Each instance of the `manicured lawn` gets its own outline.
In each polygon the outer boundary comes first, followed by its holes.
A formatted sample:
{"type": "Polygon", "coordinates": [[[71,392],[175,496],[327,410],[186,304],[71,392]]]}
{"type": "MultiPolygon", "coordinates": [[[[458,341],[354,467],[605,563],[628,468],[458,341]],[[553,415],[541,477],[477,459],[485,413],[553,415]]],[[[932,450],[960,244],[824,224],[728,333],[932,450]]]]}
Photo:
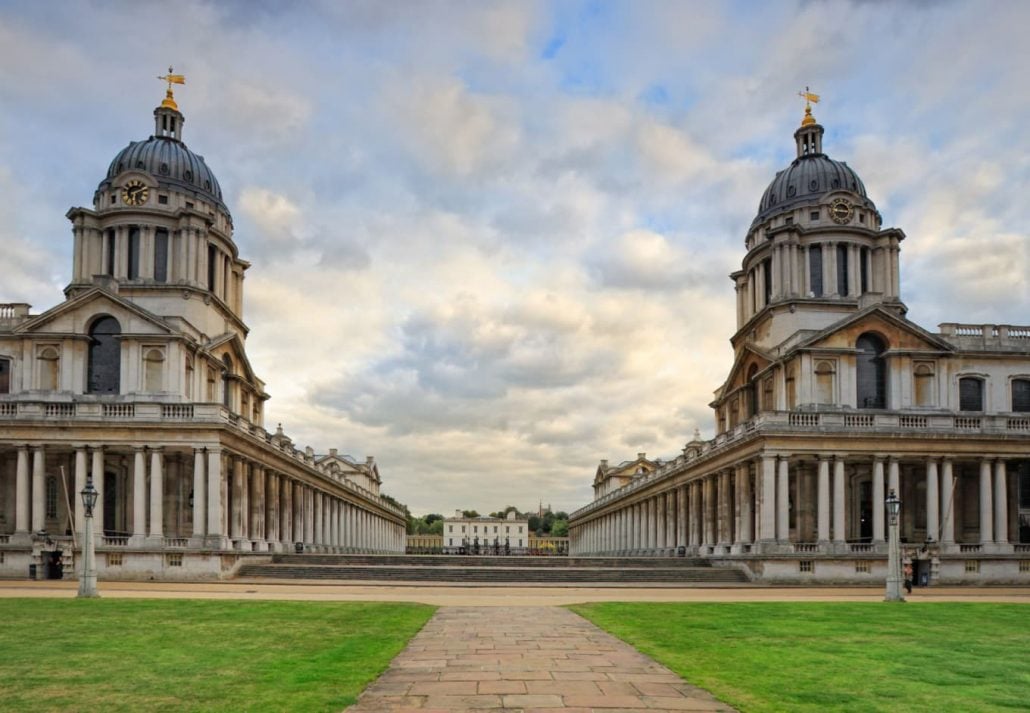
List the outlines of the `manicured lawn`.
{"type": "Polygon", "coordinates": [[[599,603],[570,608],[674,670],[692,684],[706,688],[722,700],[748,712],[777,711],[805,712],[855,711],[946,712],[1030,710],[1030,606],[1014,604],[914,603],[891,605],[876,603],[755,603],[693,604],[599,603]]]}
{"type": "Polygon", "coordinates": [[[306,711],[343,710],[375,678],[435,611],[424,605],[361,603],[202,601],[194,600],[70,600],[0,599],[0,709],[7,711],[72,710],[76,711],[301,710],[306,711]]]}

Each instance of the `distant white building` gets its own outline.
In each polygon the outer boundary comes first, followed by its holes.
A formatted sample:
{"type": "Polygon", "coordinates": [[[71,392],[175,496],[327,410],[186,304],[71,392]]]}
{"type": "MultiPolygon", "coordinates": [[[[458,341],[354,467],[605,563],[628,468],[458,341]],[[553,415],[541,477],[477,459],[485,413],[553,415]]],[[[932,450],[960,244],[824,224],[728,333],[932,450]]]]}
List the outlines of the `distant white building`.
{"type": "Polygon", "coordinates": [[[449,552],[479,552],[483,554],[521,552],[529,547],[529,531],[528,520],[519,518],[515,512],[510,512],[506,518],[483,517],[467,518],[459,509],[452,518],[445,518],[443,532],[444,551],[449,552]]]}

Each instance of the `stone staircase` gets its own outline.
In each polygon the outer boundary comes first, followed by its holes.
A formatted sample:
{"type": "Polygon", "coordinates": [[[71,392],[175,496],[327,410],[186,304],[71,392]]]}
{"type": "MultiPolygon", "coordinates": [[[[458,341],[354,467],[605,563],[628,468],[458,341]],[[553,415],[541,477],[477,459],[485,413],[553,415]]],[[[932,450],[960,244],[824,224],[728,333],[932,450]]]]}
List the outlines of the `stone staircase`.
{"type": "Polygon", "coordinates": [[[466,584],[587,585],[619,584],[624,585],[671,585],[738,584],[750,581],[742,571],[728,567],[714,567],[704,560],[680,558],[439,556],[429,555],[369,555],[275,554],[268,563],[243,564],[237,574],[237,578],[267,578],[305,580],[329,580],[466,584]]]}

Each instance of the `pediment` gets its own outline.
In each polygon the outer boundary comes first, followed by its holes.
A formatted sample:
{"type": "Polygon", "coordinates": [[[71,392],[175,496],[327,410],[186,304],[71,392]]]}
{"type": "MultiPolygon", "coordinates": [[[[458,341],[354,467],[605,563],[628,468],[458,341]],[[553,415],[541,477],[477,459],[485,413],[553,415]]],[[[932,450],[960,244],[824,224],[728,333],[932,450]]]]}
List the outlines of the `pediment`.
{"type": "Polygon", "coordinates": [[[748,380],[746,375],[752,370],[752,366],[756,367],[756,372],[761,372],[774,362],[768,354],[750,345],[745,345],[738,352],[727,378],[721,390],[720,396],[746,384],[748,380]]]}
{"type": "Polygon", "coordinates": [[[177,334],[175,330],[158,316],[137,305],[101,288],[94,288],[62,303],[19,325],[13,332],[17,334],[87,334],[92,323],[100,316],[110,316],[118,320],[122,334],[153,335],[163,336],[177,334]]]}
{"type": "Polygon", "coordinates": [[[263,382],[258,378],[247,356],[242,338],[237,333],[225,333],[210,340],[203,345],[203,350],[220,362],[224,355],[228,354],[234,365],[241,367],[244,378],[252,384],[258,384],[263,386],[263,382]]]}
{"type": "Polygon", "coordinates": [[[798,350],[815,350],[822,349],[831,350],[854,349],[856,341],[862,334],[872,333],[882,338],[887,345],[888,351],[953,352],[954,347],[910,321],[878,306],[873,306],[836,323],[817,333],[797,346],[798,350]]]}

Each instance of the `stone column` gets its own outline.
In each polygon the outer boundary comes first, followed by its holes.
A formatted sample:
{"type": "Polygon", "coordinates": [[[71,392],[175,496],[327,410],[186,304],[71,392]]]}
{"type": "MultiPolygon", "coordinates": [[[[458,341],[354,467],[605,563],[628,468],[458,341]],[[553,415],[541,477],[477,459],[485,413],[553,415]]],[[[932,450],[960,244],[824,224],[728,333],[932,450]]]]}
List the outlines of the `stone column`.
{"type": "Polygon", "coordinates": [[[821,455],[818,459],[817,488],[817,540],[821,543],[830,542],[830,494],[829,460],[821,455]]]}
{"type": "Polygon", "coordinates": [[[994,512],[995,540],[996,544],[1008,544],[1008,503],[1006,477],[1006,461],[999,459],[995,461],[994,476],[994,512]]]}
{"type": "Polygon", "coordinates": [[[243,509],[244,491],[242,458],[231,456],[230,461],[232,500],[231,498],[230,529],[230,536],[234,540],[233,547],[238,546],[235,541],[243,538],[243,509]]]}
{"type": "Polygon", "coordinates": [[[23,533],[28,536],[30,521],[29,514],[30,508],[29,452],[28,447],[24,446],[18,449],[17,454],[16,479],[16,492],[15,496],[16,502],[15,529],[17,533],[23,533]]]}
{"type": "Polygon", "coordinates": [[[292,481],[284,474],[279,477],[280,495],[280,540],[285,551],[293,552],[294,532],[294,519],[293,486],[292,481]]]}
{"type": "Polygon", "coordinates": [[[269,468],[265,475],[265,536],[271,550],[277,552],[281,551],[280,518],[280,488],[277,474],[269,468]]]}
{"type": "Polygon", "coordinates": [[[36,446],[32,450],[32,532],[35,533],[45,529],[45,452],[43,446],[36,446]]]}
{"type": "Polygon", "coordinates": [[[666,498],[665,494],[659,494],[653,498],[656,517],[656,523],[655,550],[664,550],[667,546],[667,541],[666,537],[667,529],[667,511],[665,501],[666,498]]]}
{"type": "Polygon", "coordinates": [[[740,470],[742,475],[741,482],[741,503],[740,510],[741,526],[740,531],[741,535],[740,539],[743,544],[749,544],[753,542],[754,536],[753,530],[754,516],[752,505],[752,499],[750,471],[750,467],[748,463],[740,464],[740,470]]]}
{"type": "Polygon", "coordinates": [[[677,546],[687,547],[689,541],[689,537],[687,529],[688,502],[687,490],[688,486],[682,485],[677,488],[677,546]]]}
{"type": "MultiPolygon", "coordinates": [[[[900,480],[900,468],[898,460],[891,456],[888,460],[888,492],[893,491],[899,498],[901,497],[900,480]]],[[[901,530],[899,523],[899,533],[901,530]]]]}
{"type": "Polygon", "coordinates": [[[149,538],[152,544],[163,546],[163,453],[160,448],[151,448],[150,453],[151,458],[150,467],[150,517],[149,538]]]}
{"type": "Polygon", "coordinates": [[[884,478],[884,466],[883,459],[879,456],[874,457],[872,473],[872,539],[874,543],[883,543],[885,539],[885,501],[884,478]]]}
{"type": "Polygon", "coordinates": [[[833,538],[835,542],[844,543],[846,539],[845,532],[845,464],[843,458],[837,457],[834,462],[833,505],[833,538]]]}
{"type": "Polygon", "coordinates": [[[983,459],[980,465],[980,500],[979,504],[980,522],[980,544],[989,544],[993,542],[993,536],[992,501],[991,464],[989,460],[983,459]]]}
{"type": "Polygon", "coordinates": [[[314,490],[306,485],[304,488],[304,511],[305,533],[305,542],[312,544],[316,544],[315,535],[315,529],[316,523],[315,519],[314,490]]]}
{"type": "Polygon", "coordinates": [[[703,479],[697,479],[692,484],[691,503],[692,511],[691,518],[692,542],[693,546],[699,550],[703,544],[703,527],[704,523],[703,516],[703,479]]]}
{"type": "Polygon", "coordinates": [[[775,507],[776,457],[771,455],[761,455],[761,476],[759,538],[763,541],[770,542],[774,540],[776,535],[775,526],[775,518],[776,512],[775,507]]]}
{"type": "Polygon", "coordinates": [[[293,515],[293,543],[304,542],[304,498],[302,485],[298,481],[293,481],[292,485],[293,491],[292,499],[293,515]]]}
{"type": "Polygon", "coordinates": [[[954,489],[953,472],[953,461],[949,458],[944,458],[941,465],[941,531],[940,540],[943,546],[954,544],[954,512],[953,493],[954,489]]]}
{"type": "Polygon", "coordinates": [[[666,546],[674,555],[677,542],[677,524],[676,517],[677,513],[676,500],[676,489],[668,491],[665,495],[666,505],[666,546]]]}
{"type": "Polygon", "coordinates": [[[254,551],[268,551],[265,529],[265,475],[263,466],[254,463],[250,469],[249,478],[250,531],[249,535],[254,544],[254,551]]]}
{"type": "Polygon", "coordinates": [[[87,451],[85,447],[78,445],[75,449],[75,461],[74,492],[69,495],[74,502],[75,518],[74,531],[77,537],[82,534],[85,521],[84,508],[80,494],[85,487],[87,479],[87,451]]]}
{"type": "Polygon", "coordinates": [[[194,448],[193,488],[193,530],[191,547],[202,547],[205,530],[206,509],[205,464],[205,453],[203,448],[194,448]]]}
{"type": "Polygon", "coordinates": [[[778,461],[776,527],[776,536],[777,540],[784,543],[789,542],[789,460],[785,457],[780,457],[778,461]]]}
{"type": "Polygon", "coordinates": [[[940,495],[938,488],[938,462],[933,458],[927,460],[926,485],[926,525],[927,537],[931,537],[936,541],[940,541],[939,512],[940,495]]]}
{"type": "Polygon", "coordinates": [[[226,540],[222,514],[224,505],[222,485],[223,478],[222,467],[222,453],[220,447],[207,448],[206,455],[206,473],[207,495],[206,501],[207,515],[206,541],[212,548],[221,549],[226,548],[226,540]]]}
{"type": "Polygon", "coordinates": [[[133,465],[133,524],[132,545],[137,546],[144,544],[147,535],[146,520],[147,501],[145,449],[137,446],[134,450],[133,465]]]}
{"type": "Polygon", "coordinates": [[[713,476],[713,488],[715,492],[714,502],[715,501],[714,515],[715,525],[715,542],[720,546],[726,544],[726,505],[727,493],[726,472],[720,470],[713,476]]]}
{"type": "Polygon", "coordinates": [[[105,465],[103,447],[98,446],[92,450],[91,467],[92,478],[94,486],[98,493],[98,497],[96,505],[94,509],[94,531],[96,538],[96,543],[101,545],[104,531],[104,482],[105,478],[104,469],[105,465]]]}

